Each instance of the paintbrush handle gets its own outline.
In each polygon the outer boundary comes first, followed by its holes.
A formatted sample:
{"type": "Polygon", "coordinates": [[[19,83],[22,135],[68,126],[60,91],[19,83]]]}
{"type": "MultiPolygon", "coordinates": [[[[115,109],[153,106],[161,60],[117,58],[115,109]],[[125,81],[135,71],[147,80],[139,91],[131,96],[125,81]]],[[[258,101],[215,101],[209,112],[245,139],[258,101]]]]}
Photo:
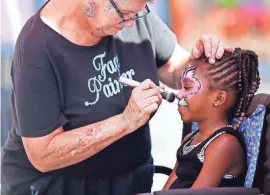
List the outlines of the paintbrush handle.
{"type": "Polygon", "coordinates": [[[119,76],[118,81],[123,84],[131,87],[135,87],[139,86],[140,82],[126,78],[127,77],[120,77],[119,76]]]}
{"type": "MultiPolygon", "coordinates": [[[[132,87],[137,87],[140,83],[140,82],[130,79],[129,79],[125,77],[119,77],[118,80],[119,82],[125,85],[132,87]]],[[[160,88],[159,89],[160,93],[164,93],[165,92],[164,89],[160,88]]]]}

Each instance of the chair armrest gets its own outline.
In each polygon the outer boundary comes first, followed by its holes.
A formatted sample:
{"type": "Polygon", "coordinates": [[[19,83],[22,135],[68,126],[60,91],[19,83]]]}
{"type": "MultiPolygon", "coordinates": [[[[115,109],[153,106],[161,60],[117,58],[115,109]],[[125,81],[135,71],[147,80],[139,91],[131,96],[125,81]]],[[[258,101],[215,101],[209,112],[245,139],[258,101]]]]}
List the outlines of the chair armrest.
{"type": "Polygon", "coordinates": [[[163,166],[155,166],[155,173],[157,173],[164,174],[169,176],[171,174],[172,170],[173,169],[163,166]]]}
{"type": "Polygon", "coordinates": [[[242,188],[238,187],[240,188],[215,188],[197,189],[184,189],[168,190],[164,191],[154,192],[154,195],[260,195],[260,193],[259,189],[255,188],[242,188]]]}

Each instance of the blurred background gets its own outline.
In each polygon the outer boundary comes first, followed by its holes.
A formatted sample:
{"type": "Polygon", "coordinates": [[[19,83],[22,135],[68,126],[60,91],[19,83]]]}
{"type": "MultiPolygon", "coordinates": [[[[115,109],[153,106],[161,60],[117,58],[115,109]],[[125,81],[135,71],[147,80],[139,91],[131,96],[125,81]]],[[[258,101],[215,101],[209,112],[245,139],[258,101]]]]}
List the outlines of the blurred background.
{"type": "MultiPolygon", "coordinates": [[[[258,93],[270,93],[270,0],[157,0],[151,6],[153,11],[157,13],[160,17],[176,34],[179,42],[183,47],[190,51],[193,46],[200,35],[206,33],[216,34],[218,38],[230,46],[253,50],[259,55],[260,61],[261,86],[258,93]]],[[[11,90],[10,69],[12,61],[14,46],[19,33],[26,20],[32,15],[44,4],[45,0],[1,0],[1,104],[1,145],[3,144],[11,127],[12,116],[11,118],[10,96],[11,90]]],[[[175,104],[170,104],[164,101],[159,110],[150,123],[152,128],[151,129],[153,148],[153,153],[155,164],[168,166],[172,168],[176,161],[176,152],[181,142],[182,123],[175,104]]],[[[166,180],[166,176],[155,175],[153,190],[160,190],[166,180]]]]}

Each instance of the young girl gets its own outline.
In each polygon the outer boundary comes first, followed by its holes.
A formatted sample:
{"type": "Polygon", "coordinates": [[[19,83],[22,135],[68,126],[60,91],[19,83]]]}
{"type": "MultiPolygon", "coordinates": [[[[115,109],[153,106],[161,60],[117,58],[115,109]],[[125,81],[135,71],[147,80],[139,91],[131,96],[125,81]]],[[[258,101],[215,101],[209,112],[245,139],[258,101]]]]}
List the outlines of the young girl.
{"type": "Polygon", "coordinates": [[[190,59],[187,64],[187,68],[183,72],[178,83],[182,86],[177,96],[179,100],[179,112],[184,122],[199,122],[199,131],[187,135],[177,153],[177,162],[174,169],[163,189],[188,188],[227,187],[244,186],[246,167],[246,159],[244,142],[237,130],[244,119],[245,113],[254,94],[258,88],[260,83],[258,68],[258,57],[254,52],[237,48],[233,53],[225,53],[224,56],[213,65],[208,64],[206,56],[198,60],[190,59]],[[235,126],[230,125],[232,117],[237,117],[239,120],[235,126]]]}

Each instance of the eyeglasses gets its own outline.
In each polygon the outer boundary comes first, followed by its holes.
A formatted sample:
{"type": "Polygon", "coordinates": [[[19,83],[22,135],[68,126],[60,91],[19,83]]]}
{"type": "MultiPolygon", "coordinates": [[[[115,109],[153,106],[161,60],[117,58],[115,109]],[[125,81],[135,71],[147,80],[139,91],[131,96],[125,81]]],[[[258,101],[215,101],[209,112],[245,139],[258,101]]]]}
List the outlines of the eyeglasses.
{"type": "Polygon", "coordinates": [[[146,6],[143,10],[136,14],[136,16],[132,18],[126,19],[125,19],[124,15],[120,10],[116,4],[113,0],[109,0],[112,5],[113,6],[115,10],[118,14],[122,20],[121,24],[122,23],[129,21],[135,21],[146,16],[146,15],[150,13],[150,10],[146,4],[146,6]]]}

